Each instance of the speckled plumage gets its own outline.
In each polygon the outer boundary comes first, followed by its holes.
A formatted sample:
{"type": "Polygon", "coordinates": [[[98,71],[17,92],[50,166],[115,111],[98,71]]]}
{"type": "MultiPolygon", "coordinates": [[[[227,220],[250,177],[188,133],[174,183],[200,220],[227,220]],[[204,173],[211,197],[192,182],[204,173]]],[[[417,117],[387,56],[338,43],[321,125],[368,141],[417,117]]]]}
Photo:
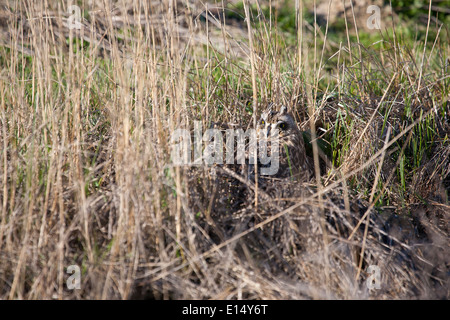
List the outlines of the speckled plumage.
{"type": "Polygon", "coordinates": [[[270,104],[266,110],[262,114],[257,126],[258,133],[259,137],[267,138],[269,142],[275,138],[274,131],[278,128],[279,148],[279,168],[277,173],[272,177],[281,178],[291,178],[297,180],[304,181],[309,179],[312,173],[312,169],[306,155],[305,146],[302,133],[298,128],[293,116],[288,112],[286,107],[282,106],[277,112],[273,104],[270,104]]]}

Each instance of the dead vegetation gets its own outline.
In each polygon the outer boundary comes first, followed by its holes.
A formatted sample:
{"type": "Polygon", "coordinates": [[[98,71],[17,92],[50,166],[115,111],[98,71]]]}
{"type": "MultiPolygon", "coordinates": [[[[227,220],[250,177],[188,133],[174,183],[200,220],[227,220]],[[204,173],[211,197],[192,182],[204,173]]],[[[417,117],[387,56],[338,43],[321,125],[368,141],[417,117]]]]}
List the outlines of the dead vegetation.
{"type": "MultiPolygon", "coordinates": [[[[448,197],[450,168],[448,34],[444,27],[424,48],[415,42],[411,46],[388,33],[382,34],[384,45],[378,49],[351,42],[349,37],[336,46],[327,42],[327,33],[305,20],[289,43],[287,33],[280,33],[267,13],[267,2],[258,0],[247,12],[248,26],[236,1],[205,6],[195,1],[80,1],[81,17],[69,10],[65,1],[50,2],[22,1],[0,1],[0,299],[385,299],[420,298],[449,299],[449,211],[448,197]],[[264,178],[258,186],[224,166],[172,166],[170,134],[180,127],[193,129],[193,121],[200,120],[204,129],[214,121],[252,126],[252,116],[272,100],[288,105],[303,130],[308,131],[316,123],[319,146],[334,165],[330,171],[322,164],[321,180],[302,183],[264,178]],[[70,290],[67,285],[69,265],[80,266],[81,289],[70,290]],[[370,288],[366,285],[373,275],[370,266],[379,267],[381,288],[370,288]],[[259,110],[253,102],[256,93],[259,110]]],[[[281,4],[275,3],[270,15],[282,10],[281,4]]],[[[307,155],[313,158],[315,148],[311,145],[307,155]]]]}

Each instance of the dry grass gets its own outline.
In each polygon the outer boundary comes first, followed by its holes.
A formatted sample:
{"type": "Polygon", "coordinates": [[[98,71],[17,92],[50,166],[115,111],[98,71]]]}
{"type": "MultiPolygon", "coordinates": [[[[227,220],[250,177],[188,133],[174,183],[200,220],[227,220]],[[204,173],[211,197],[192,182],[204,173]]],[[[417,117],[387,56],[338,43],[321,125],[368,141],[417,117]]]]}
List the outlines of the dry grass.
{"type": "MultiPolygon", "coordinates": [[[[293,37],[279,31],[272,16],[282,9],[276,2],[267,15],[254,13],[268,8],[266,1],[244,3],[248,23],[232,15],[223,15],[220,1],[207,7],[196,1],[89,1],[78,2],[82,10],[81,29],[70,29],[71,22],[66,1],[0,1],[0,299],[120,299],[137,298],[178,299],[348,299],[449,298],[449,237],[448,233],[450,152],[449,95],[450,80],[448,31],[436,24],[437,36],[424,46],[417,41],[409,45],[385,33],[378,35],[384,39],[379,49],[350,41],[350,30],[338,45],[327,40],[327,31],[298,18],[308,11],[302,4],[294,14],[302,23],[293,37]],[[204,129],[214,122],[229,122],[245,127],[253,122],[267,103],[272,100],[288,105],[308,137],[314,137],[309,157],[315,158],[317,180],[310,183],[257,179],[256,186],[227,168],[172,166],[170,135],[177,128],[193,128],[193,121],[200,120],[204,129]],[[81,290],[69,290],[66,284],[71,264],[81,267],[81,290]],[[366,283],[370,264],[380,267],[381,288],[368,290],[366,283]],[[319,157],[320,147],[334,165],[329,171],[319,157]]],[[[227,11],[238,11],[239,4],[231,0],[227,11]]]]}

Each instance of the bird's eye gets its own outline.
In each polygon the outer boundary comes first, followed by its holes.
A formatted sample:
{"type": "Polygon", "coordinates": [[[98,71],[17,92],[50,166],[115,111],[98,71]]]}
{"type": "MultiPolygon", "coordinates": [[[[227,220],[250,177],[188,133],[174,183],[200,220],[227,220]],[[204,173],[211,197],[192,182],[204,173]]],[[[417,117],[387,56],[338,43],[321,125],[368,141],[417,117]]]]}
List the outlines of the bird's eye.
{"type": "Polygon", "coordinates": [[[261,120],[261,125],[265,125],[265,121],[263,120],[261,120]]]}
{"type": "Polygon", "coordinates": [[[285,122],[281,122],[283,123],[280,123],[279,127],[281,128],[279,129],[285,130],[287,128],[287,124],[285,122]]]}

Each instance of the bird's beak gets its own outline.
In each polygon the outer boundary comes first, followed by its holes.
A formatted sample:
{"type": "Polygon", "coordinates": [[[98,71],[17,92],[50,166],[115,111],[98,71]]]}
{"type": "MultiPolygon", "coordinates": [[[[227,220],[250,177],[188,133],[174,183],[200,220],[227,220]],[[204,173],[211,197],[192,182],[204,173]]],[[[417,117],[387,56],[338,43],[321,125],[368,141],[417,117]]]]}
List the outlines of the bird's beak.
{"type": "Polygon", "coordinates": [[[271,126],[270,124],[267,129],[266,137],[268,138],[270,136],[271,126]]]}

